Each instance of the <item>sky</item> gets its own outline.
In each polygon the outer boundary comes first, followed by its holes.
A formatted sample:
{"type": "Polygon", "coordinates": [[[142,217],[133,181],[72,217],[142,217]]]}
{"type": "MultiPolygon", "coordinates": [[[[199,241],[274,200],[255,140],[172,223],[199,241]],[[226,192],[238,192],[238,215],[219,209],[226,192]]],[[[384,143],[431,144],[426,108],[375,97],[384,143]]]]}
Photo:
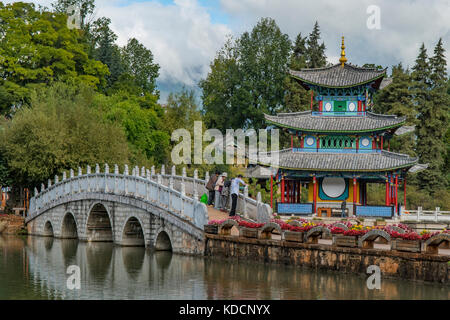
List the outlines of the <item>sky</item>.
{"type": "MultiPolygon", "coordinates": [[[[95,17],[105,16],[111,18],[113,31],[118,35],[118,43],[124,46],[129,38],[134,37],[152,51],[156,61],[160,66],[160,75],[157,82],[161,95],[161,102],[165,102],[169,93],[179,91],[183,87],[196,90],[199,96],[198,82],[207,76],[210,64],[228,36],[239,37],[243,32],[251,30],[262,17],[274,18],[282,32],[288,34],[293,41],[299,32],[304,36],[310,33],[315,22],[318,21],[329,62],[337,63],[340,55],[341,36],[345,36],[346,55],[348,62],[359,65],[370,62],[387,68],[400,62],[407,67],[413,67],[420,45],[424,42],[429,55],[433,55],[433,48],[442,36],[448,62],[450,47],[450,0],[341,0],[180,0],[96,0],[95,17]],[[379,25],[372,26],[379,20],[379,25]]],[[[52,0],[33,0],[32,2],[50,7],[52,0]]]]}

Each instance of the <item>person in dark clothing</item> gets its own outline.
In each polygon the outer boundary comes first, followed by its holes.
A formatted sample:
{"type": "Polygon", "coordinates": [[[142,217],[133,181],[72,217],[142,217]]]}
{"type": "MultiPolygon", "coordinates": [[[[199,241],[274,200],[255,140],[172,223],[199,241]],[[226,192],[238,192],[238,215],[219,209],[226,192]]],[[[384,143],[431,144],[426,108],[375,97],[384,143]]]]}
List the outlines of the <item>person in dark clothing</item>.
{"type": "Polygon", "coordinates": [[[229,216],[235,216],[236,214],[237,198],[238,200],[239,188],[240,184],[243,184],[244,186],[248,185],[242,180],[242,175],[238,175],[238,177],[232,180],[230,190],[232,201],[231,210],[229,214],[229,216]]]}
{"type": "Polygon", "coordinates": [[[342,213],[342,217],[345,217],[346,205],[346,203],[345,198],[341,205],[342,213]]]}
{"type": "Polygon", "coordinates": [[[220,172],[216,170],[215,174],[212,175],[206,185],[206,189],[208,190],[209,197],[208,195],[208,205],[213,205],[214,203],[215,194],[215,190],[214,190],[216,182],[219,176],[220,172]]]}

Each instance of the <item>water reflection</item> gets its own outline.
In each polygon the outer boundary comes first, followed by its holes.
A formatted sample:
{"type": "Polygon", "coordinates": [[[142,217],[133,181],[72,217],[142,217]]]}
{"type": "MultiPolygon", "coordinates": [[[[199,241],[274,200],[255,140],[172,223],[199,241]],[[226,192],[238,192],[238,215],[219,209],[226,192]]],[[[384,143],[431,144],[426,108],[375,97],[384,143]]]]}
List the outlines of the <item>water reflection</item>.
{"type": "Polygon", "coordinates": [[[86,243],[86,251],[87,263],[89,270],[90,274],[94,279],[98,279],[101,281],[105,280],[110,270],[113,257],[113,247],[112,243],[98,242],[86,243]]]}
{"type": "Polygon", "coordinates": [[[146,251],[144,247],[121,247],[122,254],[123,264],[129,276],[133,280],[137,280],[141,272],[143,265],[146,251]]]}
{"type": "Polygon", "coordinates": [[[449,286],[387,279],[382,279],[382,290],[367,290],[365,276],[277,265],[260,264],[237,261],[176,255],[169,252],[151,252],[142,248],[126,247],[122,248],[109,243],[92,243],[36,237],[21,238],[0,236],[0,299],[450,299],[449,286]],[[81,272],[81,290],[68,290],[66,286],[67,276],[67,267],[72,264],[79,265],[81,272]]]}

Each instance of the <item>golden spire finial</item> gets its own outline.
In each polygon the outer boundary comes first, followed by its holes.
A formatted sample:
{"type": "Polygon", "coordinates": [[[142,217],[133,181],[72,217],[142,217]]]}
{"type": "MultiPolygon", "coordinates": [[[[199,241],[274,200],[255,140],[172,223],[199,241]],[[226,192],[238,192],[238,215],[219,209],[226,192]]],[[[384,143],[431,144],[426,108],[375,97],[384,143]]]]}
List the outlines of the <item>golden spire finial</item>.
{"type": "Polygon", "coordinates": [[[346,57],[345,56],[345,49],[344,40],[344,36],[342,36],[341,54],[341,58],[339,60],[340,64],[341,62],[341,67],[344,67],[344,63],[348,62],[347,61],[346,57]]]}

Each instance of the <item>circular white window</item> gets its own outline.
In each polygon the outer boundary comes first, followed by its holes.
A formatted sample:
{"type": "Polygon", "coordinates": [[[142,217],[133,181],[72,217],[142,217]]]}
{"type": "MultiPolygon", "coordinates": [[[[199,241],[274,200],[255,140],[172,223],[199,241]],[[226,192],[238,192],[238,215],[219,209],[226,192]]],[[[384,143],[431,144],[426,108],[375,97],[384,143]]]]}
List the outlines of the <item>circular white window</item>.
{"type": "Polygon", "coordinates": [[[310,146],[314,144],[314,138],[312,137],[307,137],[306,142],[306,144],[310,146]]]}
{"type": "Polygon", "coordinates": [[[344,178],[324,178],[322,182],[322,187],[323,191],[328,197],[332,198],[336,198],[342,195],[345,191],[346,186],[344,178]]]}
{"type": "Polygon", "coordinates": [[[349,111],[355,111],[356,109],[356,104],[354,102],[350,102],[348,106],[349,107],[349,111]]]}
{"type": "Polygon", "coordinates": [[[361,145],[365,147],[369,146],[370,142],[371,141],[367,138],[363,138],[361,141],[361,145]]]}
{"type": "Polygon", "coordinates": [[[327,111],[331,111],[332,110],[332,106],[330,102],[327,102],[325,105],[325,110],[327,111]]]}

